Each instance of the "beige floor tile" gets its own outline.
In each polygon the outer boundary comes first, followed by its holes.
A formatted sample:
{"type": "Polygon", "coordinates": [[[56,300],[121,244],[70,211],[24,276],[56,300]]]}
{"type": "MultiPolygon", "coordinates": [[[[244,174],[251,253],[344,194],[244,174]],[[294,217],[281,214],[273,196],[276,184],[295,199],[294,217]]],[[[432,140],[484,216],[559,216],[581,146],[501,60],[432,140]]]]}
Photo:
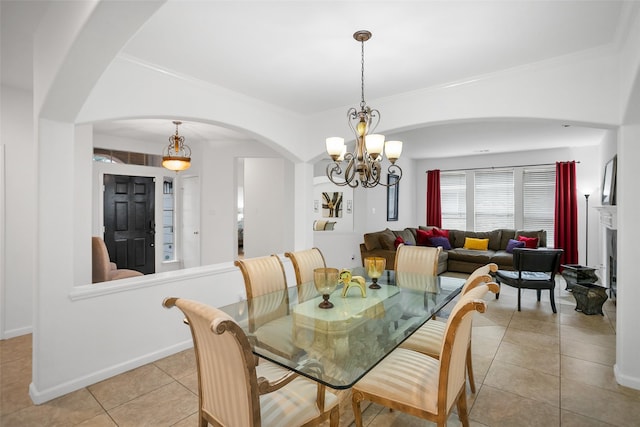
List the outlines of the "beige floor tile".
{"type": "Polygon", "coordinates": [[[108,379],[88,387],[89,390],[105,409],[109,410],[120,405],[152,391],[172,382],[172,378],[161,370],[152,364],[148,364],[108,379]]]}
{"type": "Polygon", "coordinates": [[[561,325],[561,337],[589,344],[598,345],[604,347],[615,348],[615,343],[616,339],[615,334],[604,334],[597,332],[595,332],[587,328],[578,327],[566,325],[561,325]]]}
{"type": "Polygon", "coordinates": [[[198,412],[195,413],[181,420],[173,425],[172,427],[198,427],[199,425],[199,416],[198,412]]]}
{"type": "Polygon", "coordinates": [[[485,383],[479,392],[470,414],[471,419],[488,426],[513,427],[525,427],[556,426],[560,425],[560,409],[556,406],[547,404],[488,386],[485,383]]]}
{"type": "Polygon", "coordinates": [[[154,362],[155,365],[162,370],[175,379],[197,372],[195,354],[193,348],[179,352],[176,354],[154,362]]]}
{"type": "Polygon", "coordinates": [[[615,365],[616,355],[615,347],[604,347],[597,345],[590,344],[562,337],[560,347],[560,353],[563,355],[597,363],[609,366],[615,365]]]}
{"type": "Polygon", "coordinates": [[[197,395],[199,391],[198,390],[198,381],[197,372],[195,372],[190,374],[183,376],[176,380],[177,381],[186,387],[195,394],[197,395]]]}
{"type": "Polygon", "coordinates": [[[559,352],[559,337],[550,335],[513,328],[508,328],[503,339],[503,341],[518,345],[532,347],[536,349],[546,349],[544,350],[559,352]]]}
{"type": "Polygon", "coordinates": [[[640,391],[622,386],[617,383],[614,375],[613,368],[609,366],[574,358],[566,356],[562,356],[562,363],[561,365],[562,377],[578,382],[620,393],[638,400],[640,406],[640,391]]]}
{"type": "Polygon", "coordinates": [[[0,416],[8,414],[33,405],[28,393],[29,385],[30,380],[25,382],[5,383],[3,380],[0,384],[0,416]]]}
{"type": "Polygon", "coordinates": [[[560,318],[560,323],[563,325],[573,326],[592,330],[604,334],[613,334],[615,333],[607,316],[595,315],[587,315],[577,312],[567,314],[561,313],[560,318]]]}
{"type": "Polygon", "coordinates": [[[78,423],[78,427],[118,427],[117,425],[111,418],[107,413],[103,413],[85,421],[79,424],[78,423]]]}
{"type": "Polygon", "coordinates": [[[14,359],[10,361],[4,361],[0,366],[0,381],[4,384],[19,383],[24,384],[28,384],[31,382],[32,370],[31,357],[27,357],[29,358],[14,359]]]}
{"type": "Polygon", "coordinates": [[[517,366],[504,362],[499,363],[494,362],[488,372],[484,380],[483,386],[489,386],[504,391],[513,393],[525,398],[529,398],[546,403],[552,406],[558,407],[560,402],[559,389],[560,377],[517,366]]]}
{"type": "Polygon", "coordinates": [[[151,426],[162,425],[171,425],[180,421],[198,411],[198,397],[181,385],[175,382],[173,382],[160,388],[117,407],[110,411],[109,414],[120,427],[147,425],[151,426]]]}
{"type": "Polygon", "coordinates": [[[547,335],[555,336],[559,336],[559,326],[557,322],[538,320],[534,318],[519,316],[514,316],[509,324],[509,328],[512,328],[530,332],[534,332],[547,335]]]}
{"type": "Polygon", "coordinates": [[[533,349],[532,347],[515,344],[508,342],[503,342],[500,346],[496,354],[495,359],[497,365],[503,362],[529,369],[556,376],[560,376],[560,357],[557,351],[548,351],[543,348],[533,349]]]}
{"type": "Polygon", "coordinates": [[[566,410],[561,410],[561,427],[610,427],[614,425],[596,419],[580,415],[566,410]]]}
{"type": "Polygon", "coordinates": [[[640,405],[639,400],[626,396],[622,394],[563,378],[561,384],[561,402],[562,408],[577,414],[592,418],[617,426],[637,426],[640,419],[640,405]]]}
{"type": "Polygon", "coordinates": [[[31,360],[32,356],[32,334],[27,334],[6,340],[0,340],[0,363],[3,364],[14,360],[25,359],[31,360]]]}
{"type": "Polygon", "coordinates": [[[480,315],[481,316],[474,316],[473,323],[472,335],[472,339],[490,338],[495,339],[502,339],[506,331],[506,327],[497,325],[489,324],[484,323],[484,316],[480,315]]]}
{"type": "Polygon", "coordinates": [[[502,340],[495,338],[483,338],[483,339],[472,340],[472,354],[477,355],[483,357],[493,358],[497,351],[502,340]]]}
{"type": "Polygon", "coordinates": [[[477,391],[484,381],[484,379],[494,359],[490,357],[484,357],[474,353],[472,347],[472,364],[475,382],[477,391]]]}
{"type": "Polygon", "coordinates": [[[103,410],[99,404],[88,391],[87,389],[82,389],[66,395],[40,405],[36,405],[21,409],[1,418],[0,423],[3,427],[20,426],[18,427],[42,425],[44,422],[48,426],[64,426],[75,425],[85,421],[103,413],[103,410]]]}

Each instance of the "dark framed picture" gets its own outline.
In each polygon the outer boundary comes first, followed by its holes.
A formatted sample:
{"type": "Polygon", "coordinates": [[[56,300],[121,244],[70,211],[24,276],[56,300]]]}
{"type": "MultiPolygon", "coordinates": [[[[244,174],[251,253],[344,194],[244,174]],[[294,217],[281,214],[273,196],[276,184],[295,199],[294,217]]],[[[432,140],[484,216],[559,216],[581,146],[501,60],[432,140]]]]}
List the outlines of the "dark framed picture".
{"type": "Polygon", "coordinates": [[[398,209],[399,175],[389,174],[387,178],[387,183],[390,187],[387,187],[387,221],[398,221],[398,209]]]}
{"type": "Polygon", "coordinates": [[[603,179],[602,190],[602,198],[601,205],[616,205],[616,185],[617,163],[617,156],[614,156],[605,166],[603,179]]]}

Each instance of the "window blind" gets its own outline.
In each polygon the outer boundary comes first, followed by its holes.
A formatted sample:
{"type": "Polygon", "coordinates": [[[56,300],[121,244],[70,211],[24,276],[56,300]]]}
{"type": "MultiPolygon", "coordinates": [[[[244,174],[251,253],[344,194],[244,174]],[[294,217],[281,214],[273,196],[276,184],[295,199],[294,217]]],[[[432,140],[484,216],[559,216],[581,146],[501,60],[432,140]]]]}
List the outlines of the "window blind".
{"type": "Polygon", "coordinates": [[[552,247],[554,242],[555,178],[555,168],[548,168],[542,169],[539,168],[535,169],[525,169],[523,172],[523,228],[529,230],[545,229],[547,233],[547,246],[552,247]]]}
{"type": "Polygon", "coordinates": [[[474,197],[475,201],[474,224],[475,231],[488,231],[500,228],[514,228],[515,221],[514,186],[514,174],[513,170],[493,170],[489,171],[479,171],[474,173],[474,197]]]}
{"type": "Polygon", "coordinates": [[[466,230],[466,174],[463,170],[463,172],[441,173],[440,177],[441,193],[441,203],[442,225],[443,229],[451,229],[466,230]]]}

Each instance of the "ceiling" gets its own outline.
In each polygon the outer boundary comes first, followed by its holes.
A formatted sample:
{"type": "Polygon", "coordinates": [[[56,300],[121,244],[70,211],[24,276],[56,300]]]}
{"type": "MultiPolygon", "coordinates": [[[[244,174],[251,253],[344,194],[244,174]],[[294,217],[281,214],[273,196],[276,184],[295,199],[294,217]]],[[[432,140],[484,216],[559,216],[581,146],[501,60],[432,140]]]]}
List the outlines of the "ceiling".
{"type": "MultiPolygon", "coordinates": [[[[587,51],[615,49],[625,34],[629,5],[621,1],[376,1],[204,1],[170,0],[139,30],[121,53],[160,68],[206,81],[258,99],[272,105],[306,115],[337,108],[357,106],[360,100],[360,44],[351,37],[356,30],[367,29],[374,35],[365,45],[365,98],[373,108],[372,100],[430,87],[460,82],[498,71],[587,51]]],[[[508,121],[438,125],[403,133],[406,156],[417,158],[468,155],[484,150],[498,152],[597,144],[603,136],[603,130],[574,126],[567,128],[558,123],[508,121]],[[432,145],[407,142],[440,140],[442,152],[435,152],[432,145]]],[[[50,2],[1,0],[2,83],[26,89],[31,87],[30,37],[50,2]]],[[[98,123],[97,132],[153,140],[161,136],[163,143],[173,130],[166,120],[98,123]]],[[[190,126],[196,132],[195,138],[211,141],[249,138],[241,133],[210,125],[185,123],[184,129],[187,139],[190,126]]],[[[349,131],[345,122],[345,137],[349,131]]]]}

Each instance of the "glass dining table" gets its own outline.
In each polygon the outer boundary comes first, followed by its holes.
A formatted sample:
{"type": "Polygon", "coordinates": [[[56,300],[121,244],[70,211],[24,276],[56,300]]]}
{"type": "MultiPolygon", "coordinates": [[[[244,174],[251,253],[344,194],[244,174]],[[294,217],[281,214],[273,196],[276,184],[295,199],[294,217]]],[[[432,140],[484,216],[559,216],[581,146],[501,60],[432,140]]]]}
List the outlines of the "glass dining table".
{"type": "Polygon", "coordinates": [[[358,276],[366,282],[366,296],[355,286],[348,287],[345,296],[341,285],[329,296],[334,308],[324,309],[317,306],[324,299],[317,292],[313,282],[307,283],[281,291],[242,301],[220,308],[234,319],[243,329],[249,339],[254,354],[335,389],[348,389],[406,339],[417,329],[439,312],[459,294],[465,279],[409,273],[397,273],[391,270],[385,271],[379,279],[380,289],[371,289],[367,286],[371,283],[363,268],[355,268],[350,271],[356,281],[358,276]]]}

